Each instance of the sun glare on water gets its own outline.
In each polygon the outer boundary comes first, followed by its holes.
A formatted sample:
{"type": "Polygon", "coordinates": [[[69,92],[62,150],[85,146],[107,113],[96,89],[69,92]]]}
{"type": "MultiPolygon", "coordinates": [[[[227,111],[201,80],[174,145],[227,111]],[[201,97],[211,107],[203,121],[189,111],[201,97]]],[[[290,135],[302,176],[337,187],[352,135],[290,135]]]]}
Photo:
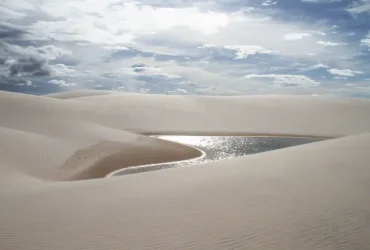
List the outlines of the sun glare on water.
{"type": "Polygon", "coordinates": [[[217,137],[205,136],[171,136],[168,135],[164,136],[158,136],[158,138],[165,140],[171,141],[188,145],[192,146],[205,147],[209,146],[215,143],[215,141],[217,137]]]}

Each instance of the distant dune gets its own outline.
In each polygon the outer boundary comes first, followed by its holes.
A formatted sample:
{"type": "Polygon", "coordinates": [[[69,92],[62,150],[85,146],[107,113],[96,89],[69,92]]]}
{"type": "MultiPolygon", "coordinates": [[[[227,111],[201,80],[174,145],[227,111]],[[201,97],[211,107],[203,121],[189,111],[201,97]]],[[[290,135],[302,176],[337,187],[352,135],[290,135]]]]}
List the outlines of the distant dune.
{"type": "Polygon", "coordinates": [[[242,249],[284,250],[291,249],[367,249],[370,244],[370,201],[368,194],[370,187],[370,101],[364,100],[298,96],[203,97],[187,96],[147,95],[101,91],[83,91],[43,96],[34,96],[0,91],[0,249],[9,250],[64,249],[68,250],[97,249],[242,249]],[[108,178],[102,178],[112,171],[129,166],[194,158],[201,154],[198,150],[183,145],[145,136],[149,134],[269,135],[336,137],[334,139],[248,156],[188,167],[108,178]]]}

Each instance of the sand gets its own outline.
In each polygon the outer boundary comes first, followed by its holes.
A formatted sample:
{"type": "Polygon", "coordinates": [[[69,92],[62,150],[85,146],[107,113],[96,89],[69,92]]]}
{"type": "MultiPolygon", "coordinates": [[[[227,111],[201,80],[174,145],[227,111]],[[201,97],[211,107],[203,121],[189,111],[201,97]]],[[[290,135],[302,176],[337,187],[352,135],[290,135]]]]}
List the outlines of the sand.
{"type": "Polygon", "coordinates": [[[367,194],[370,189],[370,101],[364,100],[287,96],[223,97],[186,97],[86,91],[74,93],[64,93],[51,96],[37,96],[0,92],[0,249],[140,249],[318,249],[367,249],[370,244],[370,201],[367,194]],[[182,145],[159,140],[137,133],[152,134],[243,134],[324,136],[338,138],[300,146],[185,168],[173,169],[108,178],[99,178],[118,168],[133,165],[178,160],[199,156],[199,151],[182,145]]]}

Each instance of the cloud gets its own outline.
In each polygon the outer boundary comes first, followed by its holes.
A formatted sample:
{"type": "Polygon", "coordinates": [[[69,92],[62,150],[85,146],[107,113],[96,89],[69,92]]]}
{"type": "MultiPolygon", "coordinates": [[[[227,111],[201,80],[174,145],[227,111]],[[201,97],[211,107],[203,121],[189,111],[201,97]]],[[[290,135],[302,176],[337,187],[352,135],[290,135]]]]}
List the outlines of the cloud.
{"type": "MultiPolygon", "coordinates": [[[[334,77],[333,78],[333,79],[338,80],[347,80],[348,78],[344,76],[336,76],[334,77]]],[[[347,86],[351,86],[353,85],[344,84],[347,86]]]]}
{"type": "Polygon", "coordinates": [[[52,79],[54,80],[50,80],[49,83],[57,85],[62,85],[66,83],[64,80],[62,80],[52,79]]]}
{"type": "Polygon", "coordinates": [[[266,0],[260,5],[265,6],[272,6],[277,4],[279,2],[270,0],[266,0]]]}
{"type": "Polygon", "coordinates": [[[268,78],[272,79],[273,83],[280,86],[290,87],[293,86],[319,86],[320,82],[313,80],[306,76],[302,75],[286,75],[268,74],[264,75],[252,74],[248,74],[250,75],[246,75],[243,77],[247,79],[258,78],[268,78]]]}
{"type": "Polygon", "coordinates": [[[60,87],[72,87],[78,85],[75,83],[66,83],[66,81],[62,80],[52,79],[54,80],[50,80],[48,83],[55,85],[58,85],[60,87]]]}
{"type": "Polygon", "coordinates": [[[181,78],[181,76],[176,74],[171,74],[163,72],[163,70],[159,67],[155,67],[149,66],[143,63],[132,64],[129,68],[123,68],[122,71],[129,75],[138,76],[145,76],[157,78],[176,79],[181,78]]]}
{"type": "Polygon", "coordinates": [[[215,48],[219,47],[215,44],[203,44],[203,45],[198,48],[215,48]]]}
{"type": "Polygon", "coordinates": [[[199,87],[200,84],[195,82],[189,81],[182,81],[178,82],[178,85],[186,86],[191,88],[195,88],[199,87]]]}
{"type": "Polygon", "coordinates": [[[130,44],[137,35],[147,35],[177,27],[186,27],[207,35],[217,33],[221,28],[226,26],[228,22],[228,16],[222,13],[212,12],[208,11],[204,12],[195,7],[178,8],[158,7],[147,5],[140,5],[133,2],[125,2],[109,0],[105,1],[81,1],[67,0],[62,2],[58,1],[48,1],[43,3],[43,9],[51,16],[55,18],[67,18],[63,20],[51,23],[42,21],[36,23],[31,26],[32,32],[45,36],[55,33],[54,38],[63,41],[86,41],[97,44],[116,45],[130,44]],[[75,15],[71,15],[69,6],[73,6],[75,15]]]}
{"type": "Polygon", "coordinates": [[[117,87],[112,89],[112,90],[122,92],[126,92],[127,90],[125,86],[119,86],[117,87]]]}
{"type": "Polygon", "coordinates": [[[370,1],[368,0],[359,0],[354,2],[351,7],[347,8],[347,12],[348,11],[353,14],[359,14],[366,13],[370,13],[370,1]]]}
{"type": "Polygon", "coordinates": [[[0,20],[5,21],[5,20],[18,19],[24,17],[25,15],[24,13],[18,12],[4,7],[0,6],[0,20]]]}
{"type": "Polygon", "coordinates": [[[138,92],[140,93],[147,94],[151,92],[150,89],[144,88],[140,88],[138,92]]]}
{"type": "Polygon", "coordinates": [[[72,54],[72,52],[68,50],[56,47],[57,46],[51,45],[45,45],[47,46],[35,47],[30,46],[25,48],[27,50],[34,50],[34,52],[35,52],[49,60],[54,60],[61,57],[66,56],[71,56],[72,54]]]}
{"type": "Polygon", "coordinates": [[[103,48],[108,50],[121,51],[130,50],[129,48],[122,46],[104,46],[103,48]]]}
{"type": "Polygon", "coordinates": [[[177,88],[177,89],[169,91],[168,91],[164,94],[171,95],[187,95],[190,93],[186,90],[181,88],[177,88]]]}
{"type": "Polygon", "coordinates": [[[370,49],[370,31],[369,33],[365,38],[361,39],[361,42],[360,40],[361,45],[368,46],[370,49]]]}
{"type": "Polygon", "coordinates": [[[330,74],[334,75],[345,76],[350,77],[355,76],[359,74],[364,74],[364,72],[360,71],[355,71],[348,69],[341,70],[339,69],[330,69],[328,70],[327,70],[330,74]]]}
{"type": "Polygon", "coordinates": [[[33,1],[25,0],[17,0],[16,2],[12,0],[2,0],[2,4],[12,10],[15,11],[33,10],[35,6],[35,4],[33,1]]]}
{"type": "Polygon", "coordinates": [[[367,31],[366,20],[361,19],[362,27],[355,26],[356,19],[347,15],[337,14],[345,9],[346,2],[322,6],[316,5],[331,2],[323,0],[311,1],[311,5],[299,1],[293,4],[287,4],[283,1],[266,0],[258,1],[218,0],[210,2],[187,0],[164,1],[152,0],[127,1],[113,0],[66,0],[62,1],[52,0],[45,1],[31,0],[3,0],[0,9],[0,36],[4,37],[0,43],[0,74],[10,82],[15,75],[28,76],[33,83],[43,85],[50,89],[59,89],[59,85],[47,82],[54,77],[60,85],[77,82],[87,88],[94,88],[98,82],[102,89],[123,89],[136,92],[147,89],[154,93],[161,93],[182,89],[192,94],[197,93],[290,93],[320,84],[317,79],[322,82],[320,89],[315,88],[315,93],[330,86],[327,82],[332,81],[343,85],[342,81],[333,81],[326,71],[333,68],[343,69],[352,68],[365,72],[361,77],[367,77],[368,62],[366,58],[370,37],[358,38],[367,31]],[[348,37],[348,27],[356,27],[354,36],[348,37]],[[333,34],[333,24],[339,25],[334,29],[337,33],[333,34]],[[53,77],[37,77],[37,75],[44,75],[53,77]],[[363,45],[362,50],[358,48],[359,43],[363,45]],[[10,75],[10,64],[14,75],[10,75]],[[298,88],[283,88],[288,86],[295,86],[298,88]]]}
{"type": "Polygon", "coordinates": [[[199,48],[215,50],[221,50],[225,49],[230,50],[234,52],[236,56],[234,59],[239,59],[246,58],[251,55],[262,54],[277,54],[278,52],[266,49],[261,46],[257,45],[231,45],[219,46],[215,44],[204,44],[201,46],[197,48],[199,48]]]}
{"type": "Polygon", "coordinates": [[[321,4],[336,2],[339,2],[343,0],[302,0],[300,1],[308,3],[321,4]]]}
{"type": "MultiPolygon", "coordinates": [[[[27,33],[24,30],[20,29],[17,27],[13,25],[5,23],[0,23],[0,37],[1,39],[12,38],[19,38],[25,34],[27,33]]],[[[1,12],[0,15],[1,17],[1,12]]]]}
{"type": "Polygon", "coordinates": [[[17,45],[6,43],[1,43],[2,47],[3,45],[3,50],[5,50],[9,56],[14,57],[37,57],[41,58],[45,60],[54,60],[61,57],[66,56],[71,56],[72,52],[68,50],[56,47],[57,46],[51,45],[47,45],[38,47],[32,46],[26,46],[24,47],[17,45]]]}
{"type": "Polygon", "coordinates": [[[37,76],[41,77],[44,76],[49,76],[54,74],[53,66],[48,65],[50,61],[66,56],[71,56],[72,52],[68,50],[57,47],[53,45],[46,45],[38,47],[32,46],[22,46],[11,44],[4,42],[0,42],[0,56],[2,55],[6,57],[6,61],[5,63],[8,68],[8,72],[9,76],[22,76],[26,75],[37,76]]]}
{"type": "Polygon", "coordinates": [[[330,47],[337,46],[342,46],[347,44],[345,43],[339,42],[341,43],[326,41],[318,41],[317,43],[318,45],[327,46],[332,46],[330,47]]]}
{"type": "Polygon", "coordinates": [[[9,75],[12,76],[32,75],[33,76],[47,76],[51,75],[51,70],[47,64],[47,61],[43,59],[33,57],[30,57],[26,58],[22,58],[14,60],[11,60],[7,61],[7,62],[9,69],[9,75]]]}
{"type": "Polygon", "coordinates": [[[31,80],[24,79],[20,79],[15,85],[20,86],[26,86],[30,87],[31,86],[35,86],[33,85],[31,80]]]}
{"type": "Polygon", "coordinates": [[[296,40],[301,40],[305,37],[309,37],[312,35],[308,33],[290,33],[285,35],[284,34],[283,40],[289,40],[287,41],[296,40]]]}
{"type": "Polygon", "coordinates": [[[326,65],[321,63],[317,64],[307,67],[301,68],[299,70],[300,72],[304,72],[311,71],[319,69],[325,69],[330,68],[326,65]]]}
{"type": "Polygon", "coordinates": [[[76,77],[83,76],[85,75],[79,72],[71,66],[68,66],[64,64],[56,64],[54,65],[50,65],[50,68],[52,72],[52,75],[59,76],[63,76],[76,77]]]}
{"type": "Polygon", "coordinates": [[[271,54],[275,52],[266,49],[261,46],[257,45],[227,45],[223,48],[236,51],[236,55],[235,59],[239,59],[246,58],[250,55],[261,54],[271,54]]]}
{"type": "MultiPolygon", "coordinates": [[[[221,7],[231,6],[226,2],[215,2],[214,6],[222,6],[210,10],[211,5],[200,5],[190,1],[182,1],[177,4],[170,5],[166,2],[151,7],[152,1],[139,1],[142,2],[109,0],[103,1],[68,0],[62,1],[51,0],[42,2],[42,10],[56,20],[52,21],[40,21],[30,24],[27,31],[38,37],[65,42],[74,42],[112,47],[117,46],[133,48],[137,50],[176,54],[181,52],[185,55],[191,54],[191,49],[187,49],[190,45],[203,44],[217,44],[221,47],[226,46],[249,45],[258,46],[273,51],[279,51],[282,55],[295,56],[305,56],[309,53],[316,53],[317,57],[323,52],[312,45],[316,42],[311,39],[304,39],[306,43],[299,43],[287,46],[284,42],[278,42],[285,34],[304,33],[308,30],[314,30],[318,32],[325,32],[325,26],[311,23],[283,21],[279,18],[268,17],[265,8],[260,9],[256,8],[252,11],[246,11],[250,6],[231,12],[221,7]],[[173,41],[181,43],[185,48],[169,46],[173,41]],[[73,6],[74,14],[72,16],[69,6],[73,6]],[[143,42],[150,38],[152,42],[148,43],[143,42]],[[165,46],[157,41],[163,41],[165,46]]],[[[33,2],[29,1],[29,5],[38,8],[33,2]]],[[[275,13],[280,15],[285,13],[275,13]]]]}

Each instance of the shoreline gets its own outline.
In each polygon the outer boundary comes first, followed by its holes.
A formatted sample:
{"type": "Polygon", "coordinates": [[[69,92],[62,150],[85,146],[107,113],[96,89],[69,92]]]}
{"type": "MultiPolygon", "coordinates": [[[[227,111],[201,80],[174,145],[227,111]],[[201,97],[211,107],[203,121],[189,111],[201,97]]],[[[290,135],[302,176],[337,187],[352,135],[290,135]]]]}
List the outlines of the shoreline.
{"type": "Polygon", "coordinates": [[[172,132],[158,131],[154,132],[150,131],[150,132],[146,131],[134,130],[127,129],[127,131],[138,134],[148,136],[210,136],[241,137],[270,137],[274,138],[278,137],[285,138],[290,138],[323,139],[334,139],[344,137],[347,135],[326,136],[322,135],[309,135],[291,134],[259,133],[254,133],[232,132],[203,132],[205,131],[195,132],[188,131],[182,132],[176,132],[170,131],[172,132]]]}
{"type": "MultiPolygon", "coordinates": [[[[104,178],[117,176],[121,176],[120,175],[116,175],[117,173],[131,169],[137,169],[151,167],[156,167],[154,166],[173,164],[190,161],[197,160],[204,158],[208,154],[202,150],[194,146],[191,146],[180,142],[169,140],[164,139],[156,137],[157,136],[187,136],[191,137],[192,136],[197,136],[195,135],[166,135],[163,134],[159,135],[147,135],[161,140],[168,141],[188,147],[192,148],[201,152],[202,154],[198,157],[192,158],[176,161],[165,161],[161,163],[157,163],[141,165],[135,165],[122,168],[114,171],[106,175],[104,178]]],[[[264,138],[278,138],[291,139],[295,138],[308,139],[327,139],[329,138],[316,137],[292,136],[288,137],[280,136],[243,136],[239,135],[241,136],[224,136],[227,137],[241,137],[252,138],[254,137],[259,138],[263,137],[264,138]]],[[[214,135],[212,136],[202,135],[205,137],[224,137],[222,136],[218,136],[214,135]]],[[[296,146],[291,146],[293,147],[298,146],[300,145],[294,145],[296,146]]],[[[311,142],[309,143],[313,143],[315,142],[311,142]]]]}
{"type": "MultiPolygon", "coordinates": [[[[103,178],[114,177],[115,175],[116,174],[122,171],[124,171],[130,169],[136,169],[146,167],[163,165],[164,164],[172,164],[184,162],[188,161],[201,159],[205,157],[206,155],[206,153],[202,150],[199,149],[195,147],[189,146],[184,144],[178,143],[179,144],[189,147],[196,150],[200,152],[202,154],[199,156],[194,158],[190,158],[182,160],[174,161],[167,161],[159,163],[147,164],[144,165],[130,166],[116,170],[110,173],[103,177],[103,178]]],[[[118,174],[117,176],[119,176],[118,174]]]]}
{"type": "Polygon", "coordinates": [[[55,175],[61,177],[60,181],[70,181],[87,180],[103,178],[112,173],[128,168],[157,164],[161,164],[169,162],[184,161],[204,156],[202,151],[187,145],[175,142],[149,137],[147,144],[141,145],[127,145],[117,142],[113,142],[109,141],[96,144],[89,147],[77,150],[74,154],[69,157],[63,165],[59,168],[60,172],[55,175]]]}

